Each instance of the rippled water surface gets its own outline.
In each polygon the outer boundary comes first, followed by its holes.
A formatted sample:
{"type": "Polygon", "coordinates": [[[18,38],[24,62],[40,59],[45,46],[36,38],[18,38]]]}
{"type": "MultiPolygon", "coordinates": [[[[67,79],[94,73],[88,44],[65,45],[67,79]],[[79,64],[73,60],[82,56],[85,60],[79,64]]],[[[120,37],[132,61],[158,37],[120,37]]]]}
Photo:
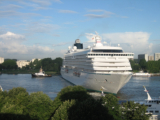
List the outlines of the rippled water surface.
{"type": "MultiPolygon", "coordinates": [[[[63,79],[62,80],[61,76],[55,76],[43,78],[32,78],[30,74],[20,74],[16,75],[10,74],[3,74],[1,75],[0,76],[0,84],[3,88],[3,89],[8,91],[8,90],[13,88],[14,87],[24,87],[30,93],[35,92],[42,91],[46,94],[52,99],[54,99],[57,95],[58,92],[63,88],[70,85],[70,84],[63,79]]],[[[121,98],[119,99],[128,100],[143,100],[147,98],[147,96],[145,92],[144,91],[143,85],[145,85],[151,96],[152,97],[159,97],[160,95],[160,77],[158,76],[154,76],[156,77],[132,77],[128,83],[119,91],[117,95],[121,98]]]]}

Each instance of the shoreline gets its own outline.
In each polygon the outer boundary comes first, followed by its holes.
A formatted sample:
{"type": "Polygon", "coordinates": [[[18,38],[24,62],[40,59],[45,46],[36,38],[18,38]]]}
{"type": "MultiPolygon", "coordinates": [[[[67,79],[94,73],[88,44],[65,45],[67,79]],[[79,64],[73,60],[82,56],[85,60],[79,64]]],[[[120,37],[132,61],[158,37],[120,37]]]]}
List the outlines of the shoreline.
{"type": "MultiPolygon", "coordinates": [[[[0,75],[3,74],[12,74],[16,75],[21,74],[30,74],[37,73],[39,71],[37,70],[26,71],[28,70],[20,71],[22,70],[18,71],[0,71],[0,75]]],[[[60,75],[60,73],[49,71],[44,72],[47,74],[54,75],[60,75]]]]}

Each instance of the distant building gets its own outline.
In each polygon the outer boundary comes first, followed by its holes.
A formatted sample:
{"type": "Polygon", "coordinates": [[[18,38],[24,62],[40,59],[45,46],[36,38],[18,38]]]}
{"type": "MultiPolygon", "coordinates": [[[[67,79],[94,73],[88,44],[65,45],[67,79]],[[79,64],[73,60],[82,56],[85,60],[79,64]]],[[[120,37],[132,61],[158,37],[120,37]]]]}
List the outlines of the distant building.
{"type": "MultiPolygon", "coordinates": [[[[31,60],[31,62],[35,62],[33,61],[37,59],[37,58],[35,58],[31,60]]],[[[38,59],[38,62],[40,60],[42,59],[38,59]]]]}
{"type": "Polygon", "coordinates": [[[148,54],[139,54],[138,57],[138,61],[142,60],[140,59],[146,59],[144,60],[148,61],[148,54]]]}
{"type": "Polygon", "coordinates": [[[29,62],[25,60],[20,60],[16,62],[18,67],[21,68],[24,66],[29,65],[30,62],[29,62]]]}
{"type": "Polygon", "coordinates": [[[0,57],[0,63],[1,65],[4,61],[4,58],[0,57]]]}
{"type": "Polygon", "coordinates": [[[154,61],[154,56],[148,56],[148,61],[154,61]]]}
{"type": "Polygon", "coordinates": [[[160,59],[160,53],[155,53],[154,56],[154,60],[157,61],[160,59]]]}

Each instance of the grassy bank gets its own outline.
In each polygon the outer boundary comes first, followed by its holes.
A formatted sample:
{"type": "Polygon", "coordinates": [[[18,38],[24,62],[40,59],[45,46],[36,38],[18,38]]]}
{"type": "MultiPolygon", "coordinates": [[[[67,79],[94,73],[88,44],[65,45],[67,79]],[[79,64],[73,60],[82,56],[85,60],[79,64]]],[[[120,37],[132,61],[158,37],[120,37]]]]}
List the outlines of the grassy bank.
{"type": "MultiPolygon", "coordinates": [[[[2,70],[4,71],[0,71],[2,74],[30,74],[39,72],[39,70],[2,70]]],[[[56,75],[60,75],[61,74],[53,71],[45,71],[46,74],[56,75]]]]}

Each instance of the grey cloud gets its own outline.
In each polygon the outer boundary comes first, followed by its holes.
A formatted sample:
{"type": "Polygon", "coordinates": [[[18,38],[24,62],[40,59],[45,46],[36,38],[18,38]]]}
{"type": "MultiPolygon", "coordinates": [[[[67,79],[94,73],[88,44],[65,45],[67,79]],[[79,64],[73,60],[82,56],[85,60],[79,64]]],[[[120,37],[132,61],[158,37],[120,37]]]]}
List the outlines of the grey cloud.
{"type": "Polygon", "coordinates": [[[37,3],[41,5],[45,5],[46,6],[51,5],[51,2],[48,0],[43,1],[45,0],[30,0],[33,2],[37,3]]]}
{"type": "Polygon", "coordinates": [[[6,6],[1,6],[0,9],[11,10],[13,10],[23,8],[22,6],[11,4],[10,4],[6,6]]]}
{"type": "Polygon", "coordinates": [[[61,46],[72,43],[73,42],[68,42],[64,43],[54,44],[52,45],[53,47],[60,46],[61,46]]]}
{"type": "Polygon", "coordinates": [[[111,16],[103,14],[101,15],[92,14],[89,14],[85,15],[86,17],[93,18],[106,18],[111,16]]]}
{"type": "Polygon", "coordinates": [[[0,16],[1,18],[6,17],[15,17],[13,16],[20,17],[25,17],[34,16],[38,16],[41,14],[31,13],[23,13],[9,10],[7,11],[0,11],[0,16]]]}
{"type": "Polygon", "coordinates": [[[105,18],[110,17],[113,13],[114,15],[114,13],[107,11],[99,9],[94,9],[96,10],[88,10],[88,12],[101,12],[101,14],[87,14],[83,16],[85,16],[91,18],[105,18]]]}
{"type": "Polygon", "coordinates": [[[61,28],[57,25],[51,24],[40,23],[38,22],[34,22],[32,23],[28,26],[26,30],[31,33],[48,33],[53,30],[55,30],[61,28]]]}
{"type": "Polygon", "coordinates": [[[78,13],[76,11],[66,10],[59,10],[59,13],[78,13]]]}

